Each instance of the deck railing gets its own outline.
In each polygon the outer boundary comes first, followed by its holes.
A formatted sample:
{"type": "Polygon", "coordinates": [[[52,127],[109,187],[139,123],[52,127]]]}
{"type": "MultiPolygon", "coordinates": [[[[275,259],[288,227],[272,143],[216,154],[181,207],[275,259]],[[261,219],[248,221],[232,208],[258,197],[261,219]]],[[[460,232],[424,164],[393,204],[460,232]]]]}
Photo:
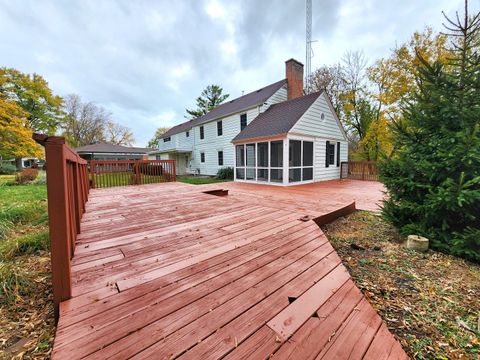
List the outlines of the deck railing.
{"type": "Polygon", "coordinates": [[[341,165],[340,179],[353,179],[358,180],[377,181],[379,180],[377,163],[373,161],[351,161],[347,162],[342,162],[341,165]]]}
{"type": "Polygon", "coordinates": [[[175,160],[107,160],[103,161],[97,160],[92,160],[89,162],[90,172],[90,184],[92,188],[102,188],[120,186],[137,185],[175,181],[176,179],[176,169],[175,160]]]}
{"type": "Polygon", "coordinates": [[[58,319],[60,302],[71,298],[71,259],[74,253],[76,240],[80,230],[80,224],[82,216],[85,211],[85,205],[88,199],[89,190],[87,162],[80,158],[78,154],[66,145],[63,137],[34,134],[32,139],[45,147],[46,157],[49,228],[50,233],[53,292],[56,319],[58,319]]]}

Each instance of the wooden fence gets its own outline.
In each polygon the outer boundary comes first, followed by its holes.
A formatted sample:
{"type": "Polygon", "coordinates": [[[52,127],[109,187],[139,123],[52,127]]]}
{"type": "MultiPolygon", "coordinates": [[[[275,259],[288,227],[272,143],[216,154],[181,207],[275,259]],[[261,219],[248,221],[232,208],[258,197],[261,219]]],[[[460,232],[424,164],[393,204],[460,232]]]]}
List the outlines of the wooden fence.
{"type": "Polygon", "coordinates": [[[92,188],[102,188],[120,186],[137,185],[175,181],[176,179],[176,171],[175,160],[107,160],[105,161],[93,160],[89,162],[90,172],[90,184],[92,188]]]}
{"type": "Polygon", "coordinates": [[[80,158],[78,154],[66,145],[63,137],[34,134],[33,139],[38,143],[45,147],[47,166],[47,183],[49,227],[51,247],[51,258],[53,290],[53,294],[56,320],[58,319],[60,302],[69,299],[71,295],[71,259],[74,253],[77,236],[80,232],[80,224],[82,216],[85,211],[85,205],[88,199],[89,190],[87,161],[80,158]]]}
{"type": "Polygon", "coordinates": [[[379,181],[377,163],[373,161],[350,161],[348,162],[342,162],[341,167],[340,178],[343,179],[367,180],[370,181],[379,181]]]}

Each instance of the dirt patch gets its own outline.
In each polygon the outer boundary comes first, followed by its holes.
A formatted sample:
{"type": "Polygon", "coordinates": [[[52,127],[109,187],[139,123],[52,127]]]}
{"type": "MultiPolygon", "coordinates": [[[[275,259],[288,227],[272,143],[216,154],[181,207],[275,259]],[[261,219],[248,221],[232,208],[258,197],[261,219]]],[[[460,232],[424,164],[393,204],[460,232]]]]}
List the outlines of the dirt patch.
{"type": "Polygon", "coordinates": [[[0,359],[49,359],[53,342],[55,328],[54,323],[50,268],[50,257],[48,252],[44,251],[36,255],[28,255],[16,257],[13,264],[15,273],[24,278],[29,283],[21,283],[19,291],[15,293],[14,299],[3,299],[0,303],[0,359]]]}
{"type": "Polygon", "coordinates": [[[457,258],[432,251],[423,254],[414,252],[405,248],[403,239],[392,226],[386,223],[377,214],[360,211],[322,227],[324,231],[339,254],[357,284],[369,301],[377,310],[409,355],[417,359],[480,359],[480,266],[457,258]]]}

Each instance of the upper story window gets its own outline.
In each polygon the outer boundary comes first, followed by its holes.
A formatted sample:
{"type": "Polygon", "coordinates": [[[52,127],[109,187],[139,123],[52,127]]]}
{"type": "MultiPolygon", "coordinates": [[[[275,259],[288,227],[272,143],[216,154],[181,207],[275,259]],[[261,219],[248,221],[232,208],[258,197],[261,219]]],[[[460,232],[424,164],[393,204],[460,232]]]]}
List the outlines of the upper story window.
{"type": "Polygon", "coordinates": [[[167,142],[171,141],[171,137],[165,137],[164,139],[163,137],[163,142],[167,142]]]}
{"type": "Polygon", "coordinates": [[[204,126],[200,126],[200,139],[204,139],[204,126]]]}
{"type": "Polygon", "coordinates": [[[223,125],[221,120],[219,121],[217,121],[217,136],[222,136],[223,134],[223,125]]]}
{"type": "Polygon", "coordinates": [[[189,131],[186,131],[185,135],[186,133],[186,137],[189,137],[189,131]]]}
{"type": "Polygon", "coordinates": [[[241,114],[240,117],[240,130],[242,131],[247,125],[247,114],[241,114]]]}

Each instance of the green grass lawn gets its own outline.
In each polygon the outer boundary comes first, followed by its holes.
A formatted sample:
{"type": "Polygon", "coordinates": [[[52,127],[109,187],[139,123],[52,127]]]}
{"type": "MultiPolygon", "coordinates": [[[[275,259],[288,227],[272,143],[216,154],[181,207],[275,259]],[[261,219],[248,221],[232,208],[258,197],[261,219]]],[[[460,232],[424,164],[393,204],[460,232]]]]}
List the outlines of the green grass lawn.
{"type": "Polygon", "coordinates": [[[230,180],[225,180],[221,179],[206,177],[177,177],[176,181],[180,182],[197,185],[207,184],[225,182],[230,180]]]}
{"type": "Polygon", "coordinates": [[[51,299],[51,284],[49,246],[47,205],[47,193],[44,174],[42,173],[33,184],[21,185],[14,185],[14,176],[0,176],[0,314],[0,338],[5,340],[0,347],[0,358],[12,358],[20,352],[25,352],[25,358],[48,358],[54,334],[53,305],[51,299]],[[28,336],[29,342],[18,350],[16,343],[28,336]]]}

